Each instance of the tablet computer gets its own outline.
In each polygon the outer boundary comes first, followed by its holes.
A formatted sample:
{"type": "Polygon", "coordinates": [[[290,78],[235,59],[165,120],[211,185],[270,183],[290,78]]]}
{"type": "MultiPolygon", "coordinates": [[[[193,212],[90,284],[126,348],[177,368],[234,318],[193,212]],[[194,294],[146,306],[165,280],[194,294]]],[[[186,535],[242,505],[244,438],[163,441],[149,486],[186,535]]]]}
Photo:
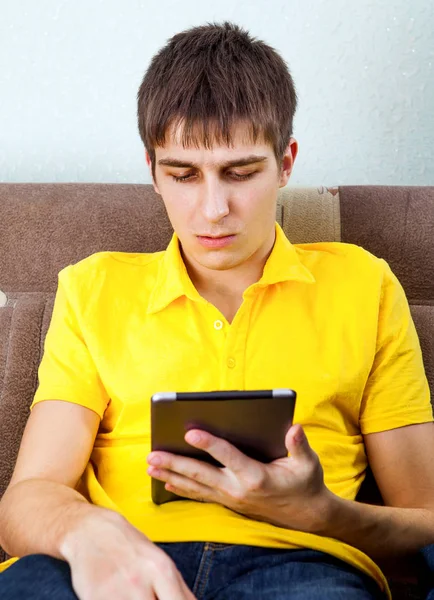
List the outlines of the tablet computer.
{"type": "MultiPolygon", "coordinates": [[[[193,392],[162,392],[154,394],[151,399],[151,447],[153,451],[159,450],[198,459],[220,467],[223,466],[206,452],[189,445],[184,439],[185,433],[191,429],[201,429],[228,441],[249,457],[266,463],[289,455],[285,446],[285,435],[292,424],[296,397],[296,392],[290,388],[268,390],[193,392]]],[[[165,489],[165,482],[152,478],[152,499],[154,503],[159,504],[184,498],[165,489]]]]}

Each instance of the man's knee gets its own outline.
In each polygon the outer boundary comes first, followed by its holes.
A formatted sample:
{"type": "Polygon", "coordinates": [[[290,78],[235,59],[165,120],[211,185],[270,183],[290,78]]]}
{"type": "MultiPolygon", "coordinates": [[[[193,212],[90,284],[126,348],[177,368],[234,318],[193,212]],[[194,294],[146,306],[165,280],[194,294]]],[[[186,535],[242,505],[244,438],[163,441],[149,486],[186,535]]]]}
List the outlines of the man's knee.
{"type": "Polygon", "coordinates": [[[7,570],[0,574],[0,596],[2,600],[46,600],[56,598],[56,600],[78,600],[72,588],[69,564],[64,561],[42,554],[35,554],[20,558],[17,562],[13,563],[7,570]]]}

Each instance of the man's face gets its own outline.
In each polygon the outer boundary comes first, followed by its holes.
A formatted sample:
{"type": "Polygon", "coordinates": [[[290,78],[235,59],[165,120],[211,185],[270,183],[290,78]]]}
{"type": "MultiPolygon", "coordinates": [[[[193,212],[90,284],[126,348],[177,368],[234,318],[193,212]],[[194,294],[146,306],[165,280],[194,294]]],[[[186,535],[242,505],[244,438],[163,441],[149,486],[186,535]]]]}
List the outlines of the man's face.
{"type": "MultiPolygon", "coordinates": [[[[171,223],[180,240],[184,256],[196,267],[214,270],[228,270],[261,256],[273,246],[275,232],[276,204],[278,189],[287,183],[297,152],[297,142],[292,137],[282,164],[278,166],[272,147],[264,142],[253,143],[248,137],[246,128],[240,125],[234,130],[233,146],[215,144],[210,150],[202,146],[184,148],[176,132],[169,136],[165,146],[156,148],[154,188],[162,197],[171,223]]],[[[148,166],[150,160],[147,154],[148,166]]]]}

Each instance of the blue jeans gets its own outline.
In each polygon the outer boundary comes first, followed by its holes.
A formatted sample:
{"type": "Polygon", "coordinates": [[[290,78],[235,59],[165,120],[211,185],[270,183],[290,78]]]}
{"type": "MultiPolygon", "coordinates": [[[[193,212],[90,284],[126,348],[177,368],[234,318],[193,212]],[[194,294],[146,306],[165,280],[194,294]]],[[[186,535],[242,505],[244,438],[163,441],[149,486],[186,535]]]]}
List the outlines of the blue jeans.
{"type": "Polygon", "coordinates": [[[422,549],[419,554],[421,559],[421,569],[420,578],[423,590],[426,595],[426,600],[434,600],[434,543],[422,549]]]}
{"type": "MultiPolygon", "coordinates": [[[[284,600],[351,600],[386,599],[376,581],[350,565],[325,553],[311,550],[288,550],[266,548],[244,545],[233,545],[217,543],[185,542],[156,544],[172,558],[188,586],[198,600],[245,600],[249,599],[284,600]]],[[[69,563],[41,554],[35,554],[20,559],[0,575],[0,599],[5,600],[77,600],[71,585],[69,563]]]]}

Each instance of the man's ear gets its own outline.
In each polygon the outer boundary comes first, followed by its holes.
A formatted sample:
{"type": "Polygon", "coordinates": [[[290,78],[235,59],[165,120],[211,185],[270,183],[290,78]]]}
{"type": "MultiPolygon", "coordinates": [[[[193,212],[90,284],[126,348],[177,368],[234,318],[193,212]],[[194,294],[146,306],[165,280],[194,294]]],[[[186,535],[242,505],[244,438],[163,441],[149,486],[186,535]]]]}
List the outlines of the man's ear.
{"type": "Polygon", "coordinates": [[[152,163],[148,152],[145,148],[145,156],[146,162],[149,168],[152,180],[152,182],[155,192],[159,195],[161,195],[154,178],[152,172],[152,163]]]}
{"type": "Polygon", "coordinates": [[[298,143],[296,139],[291,137],[288,145],[285,151],[285,154],[282,160],[281,167],[279,183],[279,187],[284,187],[287,183],[291,174],[296,157],[298,153],[298,143]]]}

